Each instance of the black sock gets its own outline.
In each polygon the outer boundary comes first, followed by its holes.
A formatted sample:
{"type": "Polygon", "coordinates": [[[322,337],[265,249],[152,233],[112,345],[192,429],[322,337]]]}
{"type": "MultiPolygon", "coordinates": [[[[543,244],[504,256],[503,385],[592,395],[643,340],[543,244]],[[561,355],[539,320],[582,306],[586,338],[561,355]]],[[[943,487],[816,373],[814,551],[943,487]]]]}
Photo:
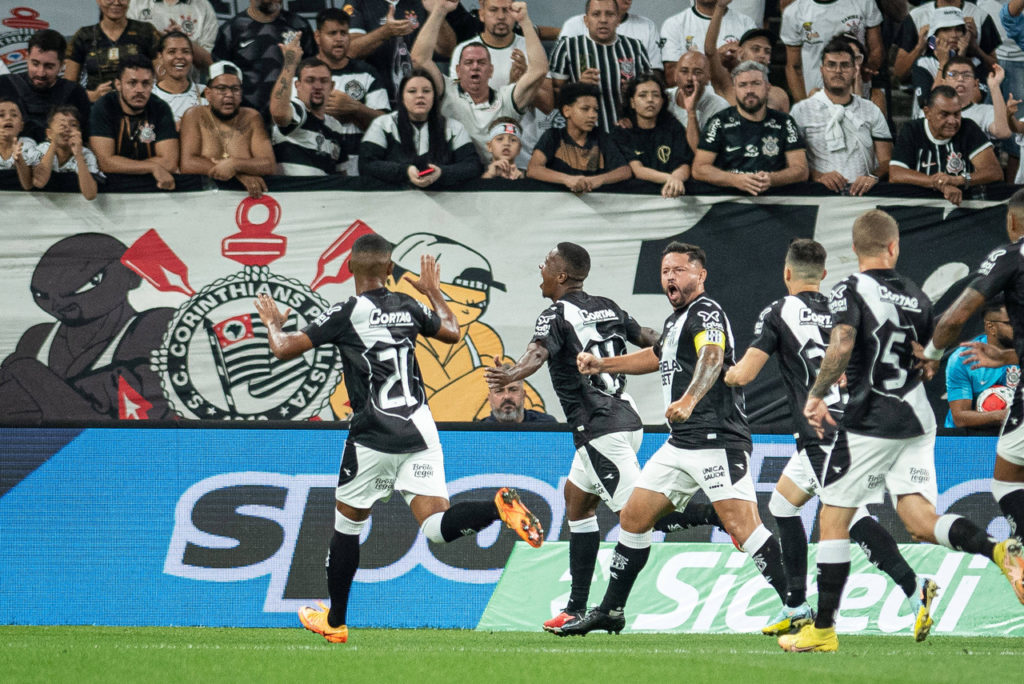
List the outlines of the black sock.
{"type": "Polygon", "coordinates": [[[571,588],[570,597],[566,608],[567,612],[577,611],[586,609],[593,575],[600,543],[600,532],[572,532],[569,538],[569,562],[571,578],[571,588]]]}
{"type": "Polygon", "coordinates": [[[779,532],[779,540],[781,547],[782,560],[787,578],[787,593],[785,600],[786,606],[798,606],[806,601],[807,551],[806,531],[800,516],[774,516],[779,532]]]}
{"type": "Polygon", "coordinates": [[[766,540],[751,556],[759,571],[778,594],[783,603],[790,607],[799,606],[804,600],[795,603],[790,603],[787,575],[782,562],[782,552],[778,541],[775,536],[771,535],[766,540]]]}
{"type": "Polygon", "coordinates": [[[914,597],[918,592],[917,575],[902,556],[897,544],[889,532],[872,517],[867,516],[858,520],[850,529],[850,538],[858,544],[873,565],[890,576],[902,589],[908,597],[914,597]]]}
{"type": "Polygon", "coordinates": [[[1020,540],[1024,538],[1024,489],[1015,489],[998,500],[999,506],[1005,517],[1010,527],[1010,535],[1020,540]]]}
{"type": "Polygon", "coordinates": [[[642,549],[637,549],[625,546],[621,542],[616,545],[610,568],[611,577],[608,588],[599,608],[602,612],[622,611],[630,593],[636,578],[645,565],[650,555],[650,545],[642,549]]]}
{"type": "Polygon", "coordinates": [[[329,626],[336,627],[346,624],[346,614],[348,598],[352,583],[359,564],[359,535],[348,535],[335,531],[331,540],[326,566],[326,570],[329,594],[331,601],[331,606],[328,616],[329,626]]]}
{"type": "Polygon", "coordinates": [[[996,542],[983,530],[966,518],[958,517],[951,526],[949,532],[949,541],[954,549],[969,553],[982,555],[991,559],[996,542]]]}
{"type": "Polygon", "coordinates": [[[818,593],[818,610],[815,622],[815,627],[820,629],[834,627],[835,621],[844,587],[850,571],[850,561],[842,563],[819,563],[817,579],[818,593]]]}
{"type": "Polygon", "coordinates": [[[681,511],[675,511],[667,514],[658,520],[654,526],[655,530],[667,533],[675,532],[701,526],[716,526],[721,528],[722,524],[716,512],[711,504],[698,504],[690,503],[681,511]]]}
{"type": "Polygon", "coordinates": [[[446,542],[450,542],[461,537],[472,535],[488,526],[500,518],[493,502],[485,501],[457,502],[444,512],[440,524],[442,536],[446,542]]]}

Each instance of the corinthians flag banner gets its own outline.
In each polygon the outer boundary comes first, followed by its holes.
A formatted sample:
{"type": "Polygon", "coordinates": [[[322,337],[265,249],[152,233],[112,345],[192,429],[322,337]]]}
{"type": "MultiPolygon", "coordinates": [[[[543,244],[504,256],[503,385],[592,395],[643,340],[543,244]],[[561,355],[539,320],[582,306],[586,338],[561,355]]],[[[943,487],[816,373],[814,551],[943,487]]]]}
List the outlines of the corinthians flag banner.
{"type": "MultiPolygon", "coordinates": [[[[280,192],[255,200],[231,191],[167,194],[105,194],[91,204],[74,195],[3,193],[6,223],[0,255],[3,326],[0,330],[0,423],[70,420],[331,420],[350,414],[338,352],[327,346],[285,363],[271,356],[252,299],[265,291],[290,310],[288,328],[296,331],[354,291],[347,261],[353,240],[372,230],[395,243],[396,274],[390,287],[419,296],[400,276],[418,271],[420,254],[430,252],[440,263],[444,291],[461,326],[462,338],[455,346],[420,338],[416,353],[437,421],[474,421],[489,414],[483,367],[519,356],[530,341],[537,316],[549,303],[540,296],[538,266],[558,241],[578,242],[591,252],[593,267],[585,289],[614,299],[643,324],[659,330],[670,310],[659,284],[660,253],[666,242],[677,239],[701,245],[709,256],[707,290],[728,312],[740,352],[749,343],[758,313],[783,294],[782,260],[791,239],[815,237],[829,250],[826,287],[856,270],[850,244],[851,221],[862,211],[880,206],[898,218],[902,233],[900,270],[921,284],[940,310],[954,297],[986,254],[1004,240],[1005,205],[975,200],[957,208],[929,200],[901,199],[780,197],[752,199],[696,196],[670,202],[656,196],[597,194],[583,197],[547,192],[280,192]]],[[[787,409],[772,367],[747,392],[748,411],[754,424],[785,426],[787,409]]],[[[627,391],[635,398],[646,424],[663,423],[663,407],[656,375],[630,378],[627,391]]],[[[529,378],[527,406],[562,416],[546,373],[529,378]]]]}

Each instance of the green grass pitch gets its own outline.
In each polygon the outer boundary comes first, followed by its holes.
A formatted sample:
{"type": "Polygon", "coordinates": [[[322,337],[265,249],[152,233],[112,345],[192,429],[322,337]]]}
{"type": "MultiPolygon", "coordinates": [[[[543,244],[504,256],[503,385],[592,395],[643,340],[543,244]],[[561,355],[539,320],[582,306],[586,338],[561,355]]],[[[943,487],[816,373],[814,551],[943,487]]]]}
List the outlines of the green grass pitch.
{"type": "Polygon", "coordinates": [[[0,682],[247,682],[348,682],[359,684],[382,682],[489,682],[514,684],[580,682],[637,684],[656,681],[717,682],[752,684],[783,682],[902,682],[952,682],[1019,681],[1024,639],[934,636],[921,645],[909,637],[841,636],[838,654],[783,654],[773,638],[751,635],[592,634],[584,638],[558,638],[542,633],[493,633],[455,630],[352,630],[348,644],[331,644],[303,629],[253,629],[0,626],[0,682]]]}

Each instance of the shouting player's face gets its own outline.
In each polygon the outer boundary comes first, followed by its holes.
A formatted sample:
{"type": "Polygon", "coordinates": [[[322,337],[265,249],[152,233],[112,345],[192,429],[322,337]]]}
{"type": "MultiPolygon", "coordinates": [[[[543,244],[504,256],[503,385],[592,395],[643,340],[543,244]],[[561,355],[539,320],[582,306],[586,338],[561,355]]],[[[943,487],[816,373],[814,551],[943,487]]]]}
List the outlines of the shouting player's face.
{"type": "Polygon", "coordinates": [[[663,290],[674,308],[679,308],[687,304],[703,291],[703,284],[706,277],[706,271],[699,261],[691,260],[690,256],[682,253],[671,252],[663,257],[661,268],[661,284],[663,290]]]}

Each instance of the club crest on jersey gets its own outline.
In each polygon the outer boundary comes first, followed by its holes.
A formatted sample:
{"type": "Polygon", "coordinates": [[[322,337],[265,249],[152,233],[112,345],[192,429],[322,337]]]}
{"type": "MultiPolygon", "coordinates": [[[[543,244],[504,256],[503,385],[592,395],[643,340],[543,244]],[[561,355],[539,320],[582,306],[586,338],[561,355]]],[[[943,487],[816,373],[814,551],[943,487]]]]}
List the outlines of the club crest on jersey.
{"type": "Polygon", "coordinates": [[[777,156],[779,152],[778,138],[774,136],[767,136],[762,139],[762,153],[767,156],[777,156]]]}
{"type": "Polygon", "coordinates": [[[1021,373],[1019,366],[1015,365],[1007,366],[1005,377],[1005,385],[1010,388],[1016,388],[1020,381],[1021,373]]]}
{"type": "Polygon", "coordinates": [[[343,89],[345,93],[355,100],[361,101],[366,94],[366,88],[357,80],[353,79],[345,83],[343,89]]]}
{"type": "Polygon", "coordinates": [[[292,309],[281,329],[294,333],[312,321],[323,323],[337,310],[303,282],[273,273],[267,265],[286,254],[286,238],[271,234],[281,217],[280,205],[268,194],[259,199],[244,199],[237,209],[235,219],[240,232],[223,239],[221,249],[223,256],[243,264],[243,270],[215,280],[196,293],[188,283],[188,268],[153,229],[147,232],[127,250],[121,261],[160,291],[185,294],[189,298],[176,309],[159,348],[151,354],[151,366],[160,378],[163,391],[171,409],[181,418],[226,420],[317,419],[328,402],[340,374],[340,353],[332,346],[322,346],[301,357],[285,361],[275,358],[267,342],[268,331],[252,304],[258,294],[268,293],[282,309],[292,309]],[[250,211],[257,206],[267,209],[268,217],[264,224],[249,221],[250,211]]]}
{"type": "Polygon", "coordinates": [[[964,171],[966,166],[962,152],[951,152],[947,158],[946,163],[946,173],[953,175],[959,175],[964,171]]]}
{"type": "Polygon", "coordinates": [[[636,67],[634,58],[627,58],[623,57],[618,59],[620,78],[624,81],[633,80],[636,75],[636,67]]]}

